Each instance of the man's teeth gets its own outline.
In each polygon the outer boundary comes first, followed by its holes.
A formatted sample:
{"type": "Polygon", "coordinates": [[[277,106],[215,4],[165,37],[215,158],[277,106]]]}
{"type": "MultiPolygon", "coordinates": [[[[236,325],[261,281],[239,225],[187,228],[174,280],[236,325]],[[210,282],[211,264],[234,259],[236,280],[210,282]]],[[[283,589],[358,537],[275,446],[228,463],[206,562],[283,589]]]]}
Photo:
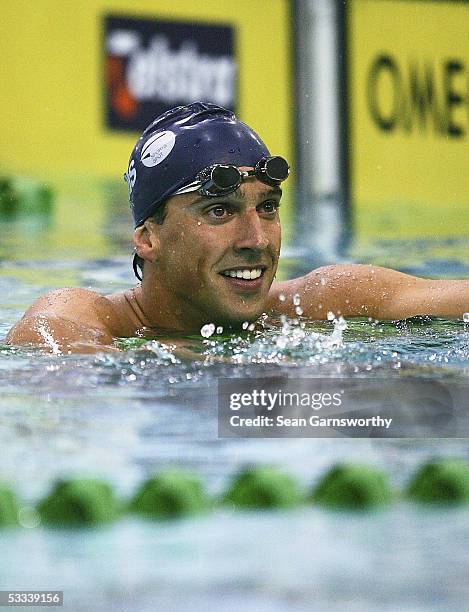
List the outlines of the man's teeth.
{"type": "Polygon", "coordinates": [[[253,270],[245,269],[239,269],[237,270],[229,270],[222,273],[223,275],[246,280],[251,280],[259,278],[262,274],[262,269],[251,269],[253,270]]]}

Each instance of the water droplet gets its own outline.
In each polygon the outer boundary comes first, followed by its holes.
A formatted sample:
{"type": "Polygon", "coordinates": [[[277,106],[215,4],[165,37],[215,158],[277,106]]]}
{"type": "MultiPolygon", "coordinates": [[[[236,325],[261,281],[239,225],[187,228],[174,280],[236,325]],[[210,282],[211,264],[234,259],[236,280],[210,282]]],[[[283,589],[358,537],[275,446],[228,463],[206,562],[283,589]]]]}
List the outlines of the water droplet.
{"type": "Polygon", "coordinates": [[[256,324],[252,323],[248,326],[248,330],[250,331],[254,331],[255,327],[255,325],[256,324]]]}
{"type": "Polygon", "coordinates": [[[463,319],[464,323],[469,323],[469,312],[465,312],[463,315],[463,319]]]}
{"type": "Polygon", "coordinates": [[[335,314],[331,311],[330,310],[327,314],[327,318],[329,321],[333,321],[335,318],[335,314]]]}
{"type": "Polygon", "coordinates": [[[246,320],[242,325],[242,329],[245,330],[248,328],[249,324],[248,320],[247,322],[246,320]]]}
{"type": "Polygon", "coordinates": [[[296,327],[293,331],[292,336],[294,341],[298,342],[300,339],[304,338],[306,334],[305,334],[304,330],[299,327],[296,327]]]}
{"type": "Polygon", "coordinates": [[[197,224],[199,226],[202,224],[201,221],[198,221],[197,224]]]}
{"type": "Polygon", "coordinates": [[[214,334],[215,330],[215,325],[211,323],[205,325],[201,328],[200,333],[203,337],[208,338],[214,334]]]}
{"type": "Polygon", "coordinates": [[[322,286],[326,285],[327,282],[325,278],[323,276],[320,281],[322,286]]]}
{"type": "Polygon", "coordinates": [[[303,310],[300,306],[296,306],[295,311],[298,316],[301,316],[303,314],[303,310]]]}
{"type": "Polygon", "coordinates": [[[295,294],[292,299],[295,306],[299,306],[300,304],[300,298],[299,294],[295,294]]]}
{"type": "Polygon", "coordinates": [[[284,349],[287,345],[287,339],[284,337],[286,336],[279,336],[276,340],[276,346],[281,349],[284,349]]]}
{"type": "Polygon", "coordinates": [[[282,292],[279,296],[279,300],[280,302],[284,302],[286,301],[286,297],[282,292]]]}
{"type": "Polygon", "coordinates": [[[342,331],[346,329],[347,329],[347,323],[343,317],[341,316],[340,316],[338,321],[337,328],[338,329],[342,331]]]}
{"type": "Polygon", "coordinates": [[[222,326],[218,326],[216,329],[216,333],[218,334],[222,334],[223,332],[223,328],[222,326]]]}

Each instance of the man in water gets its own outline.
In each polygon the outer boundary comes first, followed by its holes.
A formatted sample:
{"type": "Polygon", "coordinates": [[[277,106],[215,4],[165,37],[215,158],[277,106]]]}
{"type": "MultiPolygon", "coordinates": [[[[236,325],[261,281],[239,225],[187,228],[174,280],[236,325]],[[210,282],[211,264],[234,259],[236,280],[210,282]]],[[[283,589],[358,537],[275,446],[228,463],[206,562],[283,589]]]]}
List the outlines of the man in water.
{"type": "Polygon", "coordinates": [[[345,317],[365,316],[380,319],[401,319],[421,314],[460,319],[469,308],[469,281],[429,280],[374,266],[345,264],[319,268],[300,278],[281,282],[274,281],[280,250],[281,236],[279,216],[282,183],[288,177],[288,164],[283,158],[271,155],[259,136],[230,112],[217,106],[198,102],[170,110],[151,123],[135,145],[126,174],[135,226],[134,270],[142,282],[128,291],[102,296],[90,290],[75,288],[57,290],[37,299],[7,336],[7,342],[16,345],[33,344],[58,352],[89,352],[117,350],[113,338],[197,332],[207,323],[222,326],[226,331],[240,329],[245,321],[254,322],[264,313],[294,315],[299,300],[305,318],[324,319],[329,311],[345,317]]]}

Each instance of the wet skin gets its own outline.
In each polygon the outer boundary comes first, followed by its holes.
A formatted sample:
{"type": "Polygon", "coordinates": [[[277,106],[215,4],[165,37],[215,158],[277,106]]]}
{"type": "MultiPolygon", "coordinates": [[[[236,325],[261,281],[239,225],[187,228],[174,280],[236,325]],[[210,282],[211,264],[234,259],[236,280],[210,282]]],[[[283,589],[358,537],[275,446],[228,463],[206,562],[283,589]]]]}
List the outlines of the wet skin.
{"type": "Polygon", "coordinates": [[[424,279],[371,265],[347,264],[319,268],[302,277],[282,282],[274,281],[280,250],[281,235],[278,209],[281,191],[250,177],[234,193],[222,198],[204,198],[195,193],[174,196],[167,201],[165,219],[160,225],[150,218],[133,234],[136,250],[145,263],[143,282],[126,292],[105,296],[80,288],[61,289],[49,293],[35,301],[22,318],[10,331],[6,339],[9,344],[42,346],[53,353],[115,351],[114,338],[159,335],[167,333],[197,333],[206,322],[223,326],[225,331],[238,329],[245,321],[253,322],[264,312],[296,316],[293,296],[298,294],[304,318],[325,319],[329,310],[346,317],[364,316],[379,319],[399,319],[424,314],[449,318],[462,318],[463,313],[469,311],[469,281],[424,279]],[[248,280],[229,277],[222,273],[234,270],[250,271],[250,276],[261,276],[248,280]]]}

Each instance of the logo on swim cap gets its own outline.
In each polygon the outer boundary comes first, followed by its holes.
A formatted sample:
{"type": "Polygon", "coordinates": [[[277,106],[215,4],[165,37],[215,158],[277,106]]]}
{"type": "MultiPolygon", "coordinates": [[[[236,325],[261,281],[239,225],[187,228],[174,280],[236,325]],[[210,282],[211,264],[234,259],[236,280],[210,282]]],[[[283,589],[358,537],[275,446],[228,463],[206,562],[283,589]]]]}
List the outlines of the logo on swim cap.
{"type": "Polygon", "coordinates": [[[171,131],[165,131],[152,135],[144,145],[141,152],[141,161],[143,165],[149,168],[157,165],[163,161],[171,152],[175,144],[175,134],[171,131]]]}

